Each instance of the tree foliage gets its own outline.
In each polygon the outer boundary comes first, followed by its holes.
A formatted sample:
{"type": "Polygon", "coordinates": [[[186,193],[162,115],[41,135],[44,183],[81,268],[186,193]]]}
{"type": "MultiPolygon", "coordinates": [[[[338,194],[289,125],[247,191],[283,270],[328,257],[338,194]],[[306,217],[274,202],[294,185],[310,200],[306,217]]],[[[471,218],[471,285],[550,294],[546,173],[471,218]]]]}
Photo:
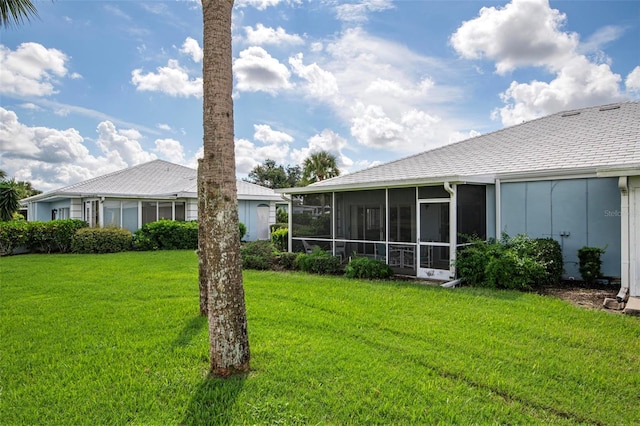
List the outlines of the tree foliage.
{"type": "Polygon", "coordinates": [[[37,18],[38,14],[35,5],[29,0],[0,0],[0,27],[9,27],[13,25],[18,25],[23,23],[26,18],[27,22],[32,16],[37,18]]]}
{"type": "Polygon", "coordinates": [[[339,176],[341,172],[337,166],[337,161],[336,156],[326,151],[320,151],[312,154],[304,160],[302,172],[302,181],[304,185],[306,185],[334,177],[339,176]]]}
{"type": "Polygon", "coordinates": [[[263,163],[254,167],[250,172],[246,181],[270,188],[274,189],[281,188],[290,188],[298,185],[301,179],[302,172],[300,166],[296,166],[286,165],[288,166],[278,165],[273,159],[266,159],[263,163]]]}
{"type": "Polygon", "coordinates": [[[4,181],[0,182],[0,221],[11,221],[14,213],[18,210],[19,206],[20,195],[15,181],[11,180],[9,181],[4,181]]]}

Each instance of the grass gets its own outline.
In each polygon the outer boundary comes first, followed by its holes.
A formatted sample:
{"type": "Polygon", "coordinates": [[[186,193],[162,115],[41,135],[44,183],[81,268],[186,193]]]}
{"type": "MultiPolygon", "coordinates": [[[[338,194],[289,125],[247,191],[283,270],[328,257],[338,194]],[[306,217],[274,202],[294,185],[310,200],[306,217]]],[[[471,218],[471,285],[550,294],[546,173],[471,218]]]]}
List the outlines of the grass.
{"type": "Polygon", "coordinates": [[[292,273],[244,271],[252,360],[249,376],[225,380],[207,379],[208,343],[206,320],[198,316],[197,258],[192,251],[88,255],[29,255],[0,258],[0,424],[485,424],[489,423],[640,424],[640,319],[580,309],[559,300],[531,294],[463,288],[450,290],[403,282],[367,282],[292,273]]]}

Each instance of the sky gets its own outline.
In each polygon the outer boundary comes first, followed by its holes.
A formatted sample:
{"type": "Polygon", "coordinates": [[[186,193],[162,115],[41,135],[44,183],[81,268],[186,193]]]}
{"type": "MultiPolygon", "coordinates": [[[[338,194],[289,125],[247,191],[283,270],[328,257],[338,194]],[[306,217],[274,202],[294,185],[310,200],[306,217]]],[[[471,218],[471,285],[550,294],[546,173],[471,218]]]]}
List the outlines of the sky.
{"type": "MultiPolygon", "coordinates": [[[[283,165],[298,165],[311,153],[326,149],[335,155],[342,173],[348,173],[561,111],[629,100],[640,100],[640,1],[575,1],[517,0],[507,1],[273,0],[236,0],[232,20],[236,165],[238,179],[269,158],[283,165]]],[[[202,10],[199,1],[75,1],[36,2],[40,16],[21,26],[0,29],[0,169],[18,180],[30,181],[36,189],[48,191],[158,158],[195,168],[202,151],[202,10]]]]}

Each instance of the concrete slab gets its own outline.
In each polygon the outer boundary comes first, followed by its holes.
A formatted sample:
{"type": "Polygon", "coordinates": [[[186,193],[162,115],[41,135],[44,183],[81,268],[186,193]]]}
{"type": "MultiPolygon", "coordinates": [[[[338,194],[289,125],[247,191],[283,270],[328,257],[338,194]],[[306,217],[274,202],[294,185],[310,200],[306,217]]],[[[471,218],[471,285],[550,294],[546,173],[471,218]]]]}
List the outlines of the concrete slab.
{"type": "Polygon", "coordinates": [[[625,308],[623,312],[629,315],[640,316],[640,298],[636,297],[630,297],[627,302],[625,308]]]}

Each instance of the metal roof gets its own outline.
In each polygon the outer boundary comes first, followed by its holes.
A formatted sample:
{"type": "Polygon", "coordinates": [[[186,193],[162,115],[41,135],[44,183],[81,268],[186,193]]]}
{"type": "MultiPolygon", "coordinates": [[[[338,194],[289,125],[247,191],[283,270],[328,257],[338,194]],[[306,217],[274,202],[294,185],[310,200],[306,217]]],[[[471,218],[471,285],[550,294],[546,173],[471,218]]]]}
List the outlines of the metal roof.
{"type": "Polygon", "coordinates": [[[312,192],[322,190],[340,190],[435,183],[447,180],[453,182],[481,182],[498,178],[504,179],[529,178],[544,176],[594,175],[601,169],[640,170],[640,102],[626,102],[561,112],[394,161],[349,174],[319,182],[304,188],[285,189],[278,192],[293,193],[312,192]]]}
{"type": "MultiPolygon", "coordinates": [[[[156,160],[77,183],[60,189],[37,195],[21,200],[25,202],[70,197],[79,197],[102,196],[132,198],[164,198],[168,197],[197,198],[197,171],[191,168],[161,160],[156,160]]],[[[283,201],[282,196],[276,193],[272,189],[244,181],[237,180],[238,199],[249,200],[264,200],[283,201]]]]}

